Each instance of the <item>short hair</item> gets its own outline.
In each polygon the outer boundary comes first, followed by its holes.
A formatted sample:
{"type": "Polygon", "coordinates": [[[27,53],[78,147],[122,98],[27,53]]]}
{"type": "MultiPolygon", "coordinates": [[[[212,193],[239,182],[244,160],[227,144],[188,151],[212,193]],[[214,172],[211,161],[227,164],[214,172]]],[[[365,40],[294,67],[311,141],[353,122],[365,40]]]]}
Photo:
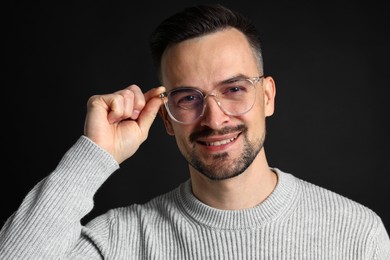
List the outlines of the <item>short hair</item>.
{"type": "Polygon", "coordinates": [[[263,62],[260,37],[254,24],[246,17],[240,13],[229,9],[220,4],[210,4],[208,5],[198,5],[189,7],[167,18],[160,23],[151,34],[150,47],[153,63],[158,71],[158,75],[161,81],[161,61],[164,51],[169,47],[177,43],[190,39],[202,36],[229,28],[235,28],[244,34],[248,41],[252,49],[259,67],[262,73],[263,67],[263,62]]]}

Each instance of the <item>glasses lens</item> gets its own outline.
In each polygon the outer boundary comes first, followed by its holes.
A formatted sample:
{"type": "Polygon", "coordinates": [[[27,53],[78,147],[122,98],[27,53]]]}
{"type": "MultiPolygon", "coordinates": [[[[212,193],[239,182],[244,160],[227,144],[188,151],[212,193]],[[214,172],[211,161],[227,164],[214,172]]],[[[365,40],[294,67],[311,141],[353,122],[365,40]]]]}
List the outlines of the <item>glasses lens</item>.
{"type": "Polygon", "coordinates": [[[194,121],[199,118],[203,110],[204,98],[203,94],[199,91],[195,89],[189,88],[180,88],[169,92],[168,97],[167,107],[168,111],[174,119],[180,122],[185,123],[190,123],[194,121]]]}
{"type": "Polygon", "coordinates": [[[242,80],[237,80],[224,84],[219,88],[219,92],[216,98],[217,98],[220,103],[220,107],[223,109],[226,114],[234,116],[243,114],[249,111],[253,106],[255,99],[256,94],[256,90],[254,84],[250,80],[244,79],[240,79],[242,80]]]}
{"type": "Polygon", "coordinates": [[[206,97],[213,97],[225,114],[233,116],[241,115],[247,113],[253,106],[255,101],[256,93],[255,83],[248,79],[239,79],[230,81],[221,85],[212,93],[204,96],[202,92],[193,88],[178,88],[168,93],[168,100],[165,104],[170,116],[177,121],[184,124],[189,124],[194,122],[202,115],[206,97]]]}

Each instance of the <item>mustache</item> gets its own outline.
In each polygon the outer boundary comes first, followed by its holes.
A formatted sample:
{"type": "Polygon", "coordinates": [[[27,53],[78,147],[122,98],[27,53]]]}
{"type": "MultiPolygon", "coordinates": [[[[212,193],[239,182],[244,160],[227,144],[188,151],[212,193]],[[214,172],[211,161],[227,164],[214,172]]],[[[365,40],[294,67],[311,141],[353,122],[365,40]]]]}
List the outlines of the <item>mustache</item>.
{"type": "Polygon", "coordinates": [[[240,131],[241,132],[245,132],[247,131],[247,127],[245,125],[241,124],[241,125],[226,127],[219,130],[214,130],[210,128],[206,128],[196,132],[193,132],[189,137],[189,139],[191,143],[196,141],[198,138],[207,137],[215,135],[222,135],[227,134],[232,132],[236,132],[240,131]]]}

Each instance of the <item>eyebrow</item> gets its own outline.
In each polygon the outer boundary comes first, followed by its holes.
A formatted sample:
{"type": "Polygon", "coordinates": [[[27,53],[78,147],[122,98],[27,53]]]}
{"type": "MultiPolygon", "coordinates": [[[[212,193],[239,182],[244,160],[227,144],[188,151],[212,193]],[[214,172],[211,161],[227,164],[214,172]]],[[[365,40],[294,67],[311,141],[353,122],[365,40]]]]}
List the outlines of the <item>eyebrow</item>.
{"type": "Polygon", "coordinates": [[[241,80],[248,78],[249,77],[245,75],[240,73],[241,74],[238,74],[225,80],[223,80],[216,85],[222,85],[228,83],[230,83],[234,81],[241,80]]]}
{"type": "MultiPolygon", "coordinates": [[[[248,76],[241,73],[239,73],[227,79],[221,81],[216,84],[216,86],[220,86],[226,84],[239,80],[242,80],[248,78],[248,76]]],[[[196,89],[202,92],[203,92],[199,87],[191,86],[176,86],[178,87],[174,87],[168,92],[174,91],[172,90],[189,89],[196,89]]]]}

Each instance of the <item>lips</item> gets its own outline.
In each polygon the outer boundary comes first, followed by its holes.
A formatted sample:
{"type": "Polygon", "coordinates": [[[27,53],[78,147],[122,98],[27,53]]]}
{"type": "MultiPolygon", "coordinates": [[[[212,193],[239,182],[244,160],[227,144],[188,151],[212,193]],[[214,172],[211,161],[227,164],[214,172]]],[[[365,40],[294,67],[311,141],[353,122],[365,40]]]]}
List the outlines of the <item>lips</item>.
{"type": "Polygon", "coordinates": [[[209,146],[220,146],[225,145],[232,142],[238,138],[239,134],[235,136],[233,136],[233,137],[221,140],[209,141],[204,140],[200,141],[200,139],[198,142],[204,145],[209,146]]]}
{"type": "Polygon", "coordinates": [[[237,136],[233,137],[234,138],[219,141],[211,142],[205,142],[204,144],[207,146],[218,146],[226,144],[231,142],[238,138],[238,136],[237,136]]]}

